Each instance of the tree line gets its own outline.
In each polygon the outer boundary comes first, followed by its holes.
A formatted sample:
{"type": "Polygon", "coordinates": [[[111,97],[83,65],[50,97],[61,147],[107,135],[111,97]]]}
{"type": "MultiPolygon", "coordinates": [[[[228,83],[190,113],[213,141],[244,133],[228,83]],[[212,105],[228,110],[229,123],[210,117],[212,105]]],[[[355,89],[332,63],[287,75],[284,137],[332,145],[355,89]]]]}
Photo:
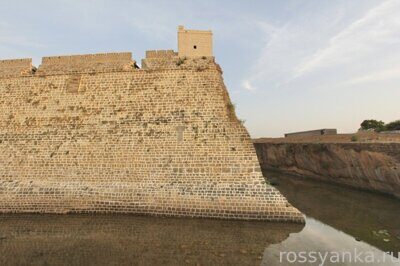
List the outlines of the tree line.
{"type": "Polygon", "coordinates": [[[382,121],[380,119],[380,121],[372,119],[368,120],[364,120],[361,124],[361,129],[364,130],[372,130],[378,132],[387,131],[391,131],[400,130],[400,120],[397,120],[386,124],[382,121]]]}

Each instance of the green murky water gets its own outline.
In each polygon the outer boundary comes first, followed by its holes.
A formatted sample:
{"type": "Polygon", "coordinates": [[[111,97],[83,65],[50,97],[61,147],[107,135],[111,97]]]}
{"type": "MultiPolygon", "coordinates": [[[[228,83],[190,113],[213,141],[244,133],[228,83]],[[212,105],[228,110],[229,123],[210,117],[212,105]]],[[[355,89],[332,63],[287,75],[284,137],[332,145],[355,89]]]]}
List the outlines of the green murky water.
{"type": "MultiPolygon", "coordinates": [[[[323,254],[335,251],[352,252],[355,248],[359,252],[369,252],[381,262],[367,265],[400,265],[400,260],[383,252],[400,252],[400,201],[384,196],[306,180],[274,173],[266,173],[267,176],[275,178],[278,183],[277,187],[289,200],[307,216],[306,225],[258,222],[163,218],[146,217],[127,215],[0,215],[0,265],[300,265],[300,261],[291,263],[295,255],[299,261],[300,252],[318,251],[323,254]],[[289,252],[290,257],[284,257],[289,252]]],[[[332,263],[325,261],[323,265],[362,265],[359,263],[332,263]]],[[[301,265],[319,265],[321,260],[314,263],[309,262],[301,265]]]]}
{"type": "MultiPolygon", "coordinates": [[[[277,187],[287,198],[290,202],[306,215],[306,225],[300,233],[293,234],[281,243],[268,246],[265,250],[263,258],[263,265],[298,265],[290,262],[294,260],[293,250],[298,258],[299,252],[306,251],[306,256],[315,251],[322,255],[327,255],[327,260],[330,256],[334,262],[325,261],[322,265],[400,265],[400,259],[398,259],[400,252],[400,201],[387,196],[320,182],[316,182],[308,179],[290,176],[277,173],[269,172],[264,174],[277,183],[277,187]],[[337,252],[341,256],[347,252],[348,257],[337,262],[334,258],[337,252]],[[284,252],[292,252],[292,256],[286,257],[280,255],[284,252]],[[357,254],[361,258],[354,259],[357,254]],[[369,261],[373,255],[374,261],[369,261]]],[[[320,265],[323,260],[319,258],[316,263],[305,263],[300,265],[320,265]]]]}

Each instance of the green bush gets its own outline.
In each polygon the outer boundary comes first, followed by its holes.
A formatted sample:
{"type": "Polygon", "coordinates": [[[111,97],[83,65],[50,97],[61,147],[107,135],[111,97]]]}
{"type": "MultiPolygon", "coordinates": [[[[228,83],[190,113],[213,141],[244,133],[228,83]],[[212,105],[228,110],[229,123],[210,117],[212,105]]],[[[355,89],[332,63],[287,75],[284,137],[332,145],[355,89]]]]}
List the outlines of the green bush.
{"type": "Polygon", "coordinates": [[[359,140],[359,136],[358,135],[354,135],[351,137],[351,141],[353,142],[357,142],[359,140]]]}

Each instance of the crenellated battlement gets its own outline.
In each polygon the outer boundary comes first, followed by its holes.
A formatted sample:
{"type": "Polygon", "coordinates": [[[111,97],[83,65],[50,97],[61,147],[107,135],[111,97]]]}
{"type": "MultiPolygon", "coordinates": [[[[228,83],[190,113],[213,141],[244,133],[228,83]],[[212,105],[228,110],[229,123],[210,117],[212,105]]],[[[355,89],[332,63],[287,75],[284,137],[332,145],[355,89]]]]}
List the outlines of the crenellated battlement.
{"type": "MultiPolygon", "coordinates": [[[[4,78],[28,76],[34,74],[39,76],[58,75],[81,74],[89,74],[111,72],[126,72],[133,71],[138,68],[131,52],[115,52],[113,53],[103,53],[93,54],[75,55],[53,56],[43,57],[42,62],[36,72],[36,68],[32,67],[32,59],[24,59],[4,60],[0,61],[0,78],[4,78]]],[[[215,67],[214,60],[212,50],[212,32],[200,30],[189,30],[180,25],[178,28],[178,51],[170,50],[150,50],[146,51],[146,58],[142,60],[142,68],[145,70],[180,69],[194,70],[202,70],[215,67]]]]}
{"type": "Polygon", "coordinates": [[[34,69],[32,65],[32,59],[28,58],[23,58],[25,59],[18,59],[0,60],[0,78],[3,77],[18,77],[32,74],[34,71],[34,69]]]}
{"type": "Polygon", "coordinates": [[[117,52],[113,53],[106,53],[92,54],[78,55],[58,56],[42,57],[42,65],[47,64],[73,64],[92,63],[105,62],[103,63],[110,62],[128,62],[132,61],[132,52],[117,52]]]}
{"type": "Polygon", "coordinates": [[[31,66],[32,62],[32,59],[30,58],[26,58],[22,59],[16,59],[0,60],[0,68],[7,67],[25,66],[31,66]]]}
{"type": "Polygon", "coordinates": [[[76,55],[62,56],[42,57],[42,63],[39,67],[37,73],[39,75],[69,74],[82,73],[99,73],[106,72],[129,71],[134,70],[136,66],[136,62],[132,58],[132,53],[128,52],[124,52],[120,53],[106,53],[96,54],[76,55]]]}
{"type": "Polygon", "coordinates": [[[178,55],[178,53],[172,50],[149,50],[147,51],[146,52],[146,59],[153,58],[170,58],[177,57],[178,55]]]}
{"type": "MultiPolygon", "coordinates": [[[[128,52],[122,52],[120,53],[109,53],[93,54],[75,55],[57,56],[43,57],[42,62],[37,69],[32,66],[32,59],[0,60],[0,78],[4,78],[28,76],[37,75],[37,76],[58,75],[81,74],[87,74],[113,72],[126,72],[135,71],[138,67],[135,60],[132,59],[132,53],[128,52]]],[[[142,70],[182,69],[191,70],[203,70],[217,67],[213,56],[193,57],[179,57],[177,52],[173,50],[148,50],[146,53],[146,58],[142,60],[142,70]]]]}
{"type": "Polygon", "coordinates": [[[174,50],[147,50],[146,53],[146,58],[142,60],[142,69],[149,70],[178,69],[193,70],[202,71],[206,69],[213,69],[217,67],[214,60],[214,56],[203,56],[199,57],[183,56],[179,56],[179,52],[175,52],[174,50]]]}

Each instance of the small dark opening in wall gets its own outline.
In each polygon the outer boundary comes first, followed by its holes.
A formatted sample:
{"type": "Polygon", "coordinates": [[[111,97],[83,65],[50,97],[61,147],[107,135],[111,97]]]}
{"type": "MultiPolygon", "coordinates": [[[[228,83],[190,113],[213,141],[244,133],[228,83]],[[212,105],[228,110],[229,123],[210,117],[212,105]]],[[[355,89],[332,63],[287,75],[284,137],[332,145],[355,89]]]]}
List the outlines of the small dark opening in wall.
{"type": "Polygon", "coordinates": [[[194,45],[193,48],[196,49],[197,49],[197,45],[194,45]]]}

